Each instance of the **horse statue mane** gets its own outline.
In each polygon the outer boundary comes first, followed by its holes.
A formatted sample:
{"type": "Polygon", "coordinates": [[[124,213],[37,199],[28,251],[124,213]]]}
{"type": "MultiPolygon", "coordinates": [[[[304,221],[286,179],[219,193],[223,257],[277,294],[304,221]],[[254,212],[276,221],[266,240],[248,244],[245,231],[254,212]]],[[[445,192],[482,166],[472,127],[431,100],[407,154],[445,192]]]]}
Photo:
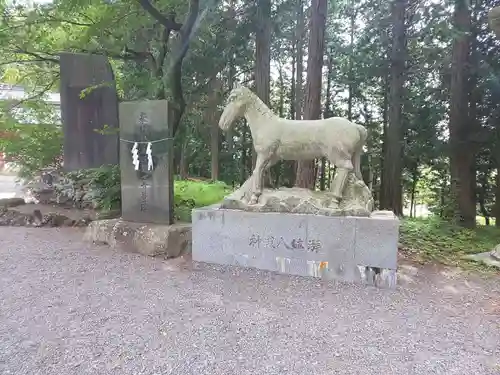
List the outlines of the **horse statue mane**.
{"type": "Polygon", "coordinates": [[[262,113],[269,113],[274,114],[270,108],[259,98],[257,94],[245,86],[239,85],[234,88],[228,97],[227,103],[238,99],[243,100],[247,103],[252,105],[257,110],[262,113]]]}

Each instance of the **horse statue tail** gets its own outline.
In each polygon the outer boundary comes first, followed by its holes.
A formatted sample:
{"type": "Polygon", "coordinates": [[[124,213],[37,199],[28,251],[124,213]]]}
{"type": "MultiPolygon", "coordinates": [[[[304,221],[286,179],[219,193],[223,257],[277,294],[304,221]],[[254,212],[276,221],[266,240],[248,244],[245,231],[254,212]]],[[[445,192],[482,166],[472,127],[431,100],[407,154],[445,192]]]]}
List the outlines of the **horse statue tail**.
{"type": "Polygon", "coordinates": [[[359,135],[359,139],[356,145],[353,155],[353,163],[355,176],[360,180],[363,181],[361,169],[361,156],[363,152],[363,147],[365,144],[368,137],[368,131],[364,126],[357,124],[359,135]]]}

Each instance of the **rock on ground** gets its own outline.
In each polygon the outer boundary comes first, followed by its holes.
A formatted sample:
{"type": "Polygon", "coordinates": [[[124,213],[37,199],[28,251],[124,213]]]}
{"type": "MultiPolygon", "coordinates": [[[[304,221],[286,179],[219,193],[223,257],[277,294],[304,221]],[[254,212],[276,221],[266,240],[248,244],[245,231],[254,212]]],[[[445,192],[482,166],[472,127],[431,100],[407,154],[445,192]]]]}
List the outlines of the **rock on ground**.
{"type": "Polygon", "coordinates": [[[89,225],[84,236],[85,240],[98,244],[106,244],[114,248],[127,250],[149,256],[163,256],[166,258],[175,258],[186,253],[191,253],[191,244],[192,240],[191,229],[191,224],[183,223],[178,223],[171,225],[167,225],[144,223],[138,223],[126,221],[121,219],[110,219],[93,221],[89,225]]]}
{"type": "Polygon", "coordinates": [[[468,277],[453,269],[423,269],[404,264],[400,286],[394,291],[356,285],[328,283],[312,279],[285,276],[256,271],[196,264],[177,260],[169,261],[83,244],[81,231],[69,228],[53,229],[0,228],[0,374],[4,375],[165,374],[289,375],[320,374],[402,374],[491,375],[500,373],[500,333],[498,327],[500,315],[500,277],[468,277]]]}

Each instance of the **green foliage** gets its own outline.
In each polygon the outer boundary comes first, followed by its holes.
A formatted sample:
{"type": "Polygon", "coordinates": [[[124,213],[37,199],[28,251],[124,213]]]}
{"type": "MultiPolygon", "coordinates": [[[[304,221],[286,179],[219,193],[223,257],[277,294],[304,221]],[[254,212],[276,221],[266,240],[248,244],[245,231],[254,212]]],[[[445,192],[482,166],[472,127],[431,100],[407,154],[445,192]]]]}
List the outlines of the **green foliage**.
{"type": "MultiPolygon", "coordinates": [[[[120,208],[121,200],[121,195],[120,170],[118,166],[112,165],[96,168],[86,169],[65,173],[63,177],[67,180],[71,181],[73,186],[71,188],[78,190],[81,186],[85,186],[85,190],[90,192],[90,198],[95,208],[99,210],[108,211],[120,208]]],[[[73,198],[77,199],[79,195],[73,194],[73,198]]]]}
{"type": "Polygon", "coordinates": [[[85,98],[93,92],[101,88],[110,87],[112,87],[116,84],[112,81],[110,82],[106,82],[99,84],[90,86],[82,90],[81,91],[79,96],[81,100],[85,98]]]}
{"type": "Polygon", "coordinates": [[[94,131],[95,132],[102,135],[114,135],[119,134],[119,128],[113,128],[106,124],[105,123],[101,129],[93,129],[94,131]]]}
{"type": "Polygon", "coordinates": [[[58,124],[59,120],[52,106],[39,100],[25,100],[12,105],[8,102],[0,102],[0,151],[4,154],[7,161],[15,162],[20,168],[20,177],[27,178],[44,168],[50,167],[58,168],[61,162],[63,138],[62,129],[58,124]]]}
{"type": "Polygon", "coordinates": [[[175,215],[178,220],[189,222],[191,221],[191,208],[207,206],[222,201],[223,198],[231,192],[231,188],[223,182],[207,182],[184,180],[175,181],[175,194],[174,198],[175,202],[175,215]]]}
{"type": "Polygon", "coordinates": [[[400,231],[400,241],[404,253],[407,253],[421,261],[426,261],[437,262],[449,265],[458,265],[465,263],[460,257],[467,254],[477,253],[489,251],[500,242],[500,229],[490,226],[479,226],[474,229],[465,229],[436,217],[425,219],[403,219],[400,231]]]}
{"type": "Polygon", "coordinates": [[[62,153],[62,132],[60,126],[52,125],[18,124],[11,122],[9,125],[3,124],[4,137],[0,137],[0,152],[4,153],[6,160],[15,162],[20,168],[19,177],[24,178],[30,177],[42,169],[48,167],[53,167],[57,168],[60,164],[62,153]]]}

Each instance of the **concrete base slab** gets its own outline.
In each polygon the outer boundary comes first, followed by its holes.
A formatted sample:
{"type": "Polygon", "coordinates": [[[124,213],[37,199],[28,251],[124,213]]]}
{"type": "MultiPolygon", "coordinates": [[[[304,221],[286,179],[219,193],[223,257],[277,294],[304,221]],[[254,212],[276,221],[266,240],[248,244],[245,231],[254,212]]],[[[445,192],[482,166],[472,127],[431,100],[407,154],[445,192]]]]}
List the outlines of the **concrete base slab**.
{"type": "Polygon", "coordinates": [[[140,223],[125,221],[121,219],[96,220],[89,224],[85,233],[85,240],[100,244],[106,244],[114,248],[120,248],[128,251],[140,253],[149,256],[164,256],[167,258],[174,258],[191,251],[191,224],[185,224],[164,225],[140,223]]]}
{"type": "Polygon", "coordinates": [[[364,282],[374,285],[392,288],[396,285],[397,256],[399,229],[399,221],[392,213],[376,212],[370,217],[338,217],[290,213],[258,212],[247,212],[210,206],[193,210],[193,260],[197,261],[255,268],[293,275],[318,277],[350,282],[364,282]]]}
{"type": "Polygon", "coordinates": [[[492,256],[492,252],[490,250],[489,252],[467,255],[463,257],[463,259],[470,260],[486,264],[486,265],[496,267],[500,269],[500,260],[499,260],[492,256]]]}

